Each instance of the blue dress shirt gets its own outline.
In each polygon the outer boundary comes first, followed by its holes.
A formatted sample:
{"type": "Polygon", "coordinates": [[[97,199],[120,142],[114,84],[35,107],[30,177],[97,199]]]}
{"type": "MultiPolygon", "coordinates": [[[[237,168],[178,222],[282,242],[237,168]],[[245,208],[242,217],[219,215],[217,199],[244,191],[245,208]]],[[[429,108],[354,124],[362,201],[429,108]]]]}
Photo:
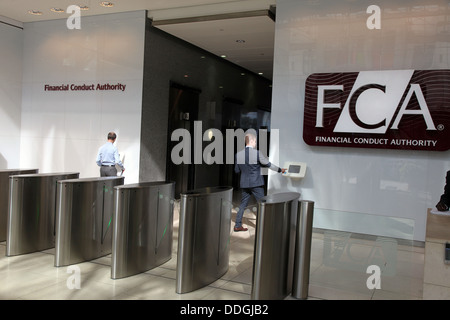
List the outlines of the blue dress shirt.
{"type": "Polygon", "coordinates": [[[99,149],[96,162],[98,166],[106,165],[110,165],[111,166],[116,164],[121,167],[122,170],[124,170],[124,167],[122,162],[121,162],[118,150],[111,142],[107,142],[102,146],[99,149]]]}

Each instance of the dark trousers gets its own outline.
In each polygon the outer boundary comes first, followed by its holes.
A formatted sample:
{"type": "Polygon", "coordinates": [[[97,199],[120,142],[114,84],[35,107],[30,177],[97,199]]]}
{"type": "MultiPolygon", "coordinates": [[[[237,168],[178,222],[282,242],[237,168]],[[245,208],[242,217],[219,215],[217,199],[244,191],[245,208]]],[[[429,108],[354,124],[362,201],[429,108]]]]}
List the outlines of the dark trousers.
{"type": "Polygon", "coordinates": [[[117,170],[115,166],[101,166],[100,169],[100,175],[101,177],[112,176],[117,176],[117,170]]]}
{"type": "Polygon", "coordinates": [[[235,227],[238,228],[242,226],[242,220],[244,212],[247,206],[252,195],[255,197],[256,201],[260,201],[258,200],[264,197],[264,190],[263,185],[259,187],[247,188],[243,188],[242,191],[242,196],[241,203],[239,207],[239,210],[237,214],[235,223],[235,227]]]}

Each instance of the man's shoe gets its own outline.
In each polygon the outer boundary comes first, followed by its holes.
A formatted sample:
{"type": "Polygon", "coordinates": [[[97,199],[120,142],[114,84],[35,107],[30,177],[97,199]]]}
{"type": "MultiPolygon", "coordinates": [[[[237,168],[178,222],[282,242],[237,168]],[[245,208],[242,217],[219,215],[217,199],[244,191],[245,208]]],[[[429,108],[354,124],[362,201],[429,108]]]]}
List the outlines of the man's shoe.
{"type": "Polygon", "coordinates": [[[235,227],[234,230],[235,232],[246,231],[249,229],[244,227],[240,226],[242,227],[235,227]]]}

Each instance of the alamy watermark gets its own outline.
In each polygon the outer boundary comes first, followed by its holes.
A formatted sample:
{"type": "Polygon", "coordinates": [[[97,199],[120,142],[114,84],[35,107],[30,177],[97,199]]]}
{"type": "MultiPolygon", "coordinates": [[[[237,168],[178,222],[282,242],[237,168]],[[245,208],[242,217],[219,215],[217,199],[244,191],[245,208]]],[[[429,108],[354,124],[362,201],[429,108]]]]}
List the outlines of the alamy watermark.
{"type": "MultiPolygon", "coordinates": [[[[245,131],[241,128],[237,129],[225,129],[225,137],[220,129],[208,129],[203,131],[201,121],[194,121],[194,127],[193,134],[187,129],[180,128],[173,131],[171,135],[171,141],[180,142],[174,146],[171,151],[171,159],[174,164],[217,164],[245,164],[245,157],[235,157],[235,150],[241,150],[245,148],[245,135],[251,134],[257,137],[258,145],[258,149],[265,158],[268,155],[269,133],[267,129],[260,129],[257,131],[254,129],[249,129],[245,131]]],[[[270,134],[270,142],[275,145],[278,145],[279,139],[279,129],[271,129],[270,134]]],[[[275,154],[272,162],[278,166],[278,154],[275,154]]],[[[251,163],[256,163],[257,159],[249,159],[251,163]]]]}
{"type": "Polygon", "coordinates": [[[66,284],[67,288],[71,290],[76,289],[80,289],[81,287],[81,272],[79,267],[77,266],[72,265],[67,268],[67,273],[69,273],[71,274],[68,278],[66,282],[66,284]]]}
{"type": "Polygon", "coordinates": [[[366,22],[366,25],[369,30],[377,29],[381,29],[381,10],[379,6],[375,5],[371,5],[367,8],[366,13],[372,13],[369,17],[366,22]]]}
{"type": "Polygon", "coordinates": [[[67,7],[66,13],[72,14],[68,17],[68,18],[66,22],[67,28],[70,30],[77,29],[81,29],[81,10],[80,6],[76,5],[71,5],[67,7]]]}
{"type": "Polygon", "coordinates": [[[377,265],[371,265],[367,267],[366,272],[366,273],[371,274],[368,278],[366,282],[366,285],[369,290],[376,289],[381,289],[381,270],[379,266],[377,265]]]}

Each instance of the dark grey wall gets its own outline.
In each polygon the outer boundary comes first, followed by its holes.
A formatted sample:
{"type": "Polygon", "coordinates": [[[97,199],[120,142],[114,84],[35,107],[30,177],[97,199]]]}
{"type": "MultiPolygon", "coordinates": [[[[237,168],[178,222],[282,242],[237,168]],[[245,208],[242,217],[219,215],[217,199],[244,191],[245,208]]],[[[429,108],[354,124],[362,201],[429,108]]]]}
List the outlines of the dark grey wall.
{"type": "MultiPolygon", "coordinates": [[[[168,123],[169,91],[171,82],[200,90],[199,103],[199,120],[202,120],[202,127],[204,131],[210,128],[222,129],[222,107],[224,99],[240,100],[242,113],[255,111],[259,108],[270,109],[272,92],[271,81],[241,68],[233,64],[151,26],[150,19],[146,26],[143,96],[141,131],[140,182],[164,180],[166,176],[166,161],[168,133],[168,123]],[[242,76],[243,71],[246,75],[242,76]]],[[[207,186],[214,186],[219,184],[219,176],[218,165],[204,165],[196,165],[196,188],[207,186]]]]}

